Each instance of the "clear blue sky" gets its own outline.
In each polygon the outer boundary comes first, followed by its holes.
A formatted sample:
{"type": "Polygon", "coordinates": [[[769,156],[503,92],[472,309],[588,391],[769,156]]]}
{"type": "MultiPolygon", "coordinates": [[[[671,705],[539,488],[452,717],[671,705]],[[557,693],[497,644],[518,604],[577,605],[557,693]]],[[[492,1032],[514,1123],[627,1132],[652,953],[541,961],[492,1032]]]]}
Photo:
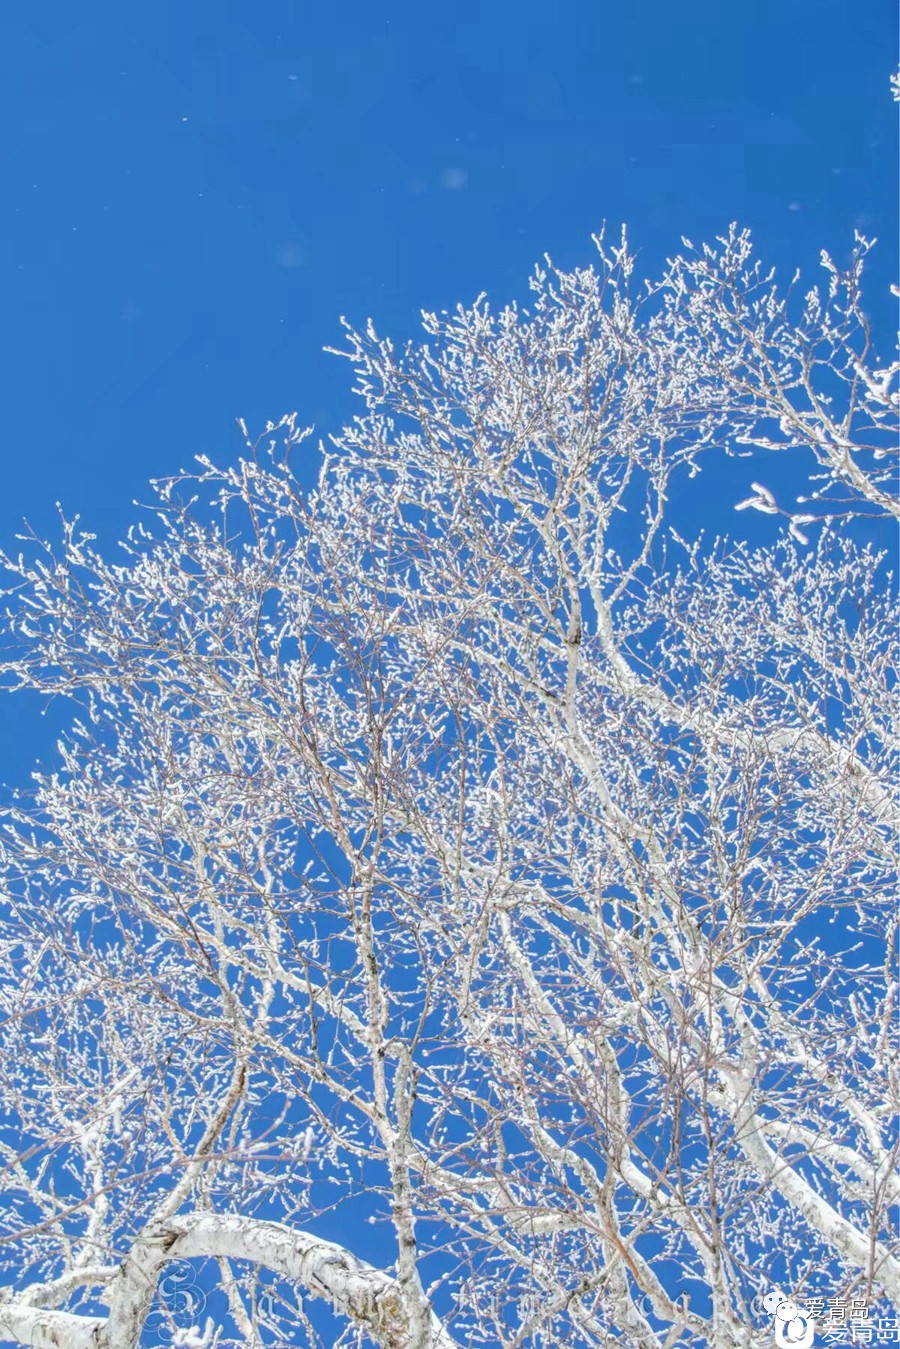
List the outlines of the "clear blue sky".
{"type": "MultiPolygon", "coordinates": [[[[783,0],[738,6],[708,0],[535,4],[534,0],[320,5],[279,0],[134,5],[5,0],[0,24],[4,363],[0,544],[9,547],[23,516],[51,532],[56,499],[107,540],[123,533],[149,477],[171,474],[201,451],[222,458],[241,451],[236,416],[254,427],[291,409],[326,433],[352,413],[346,365],[320,350],[338,338],[340,313],[401,338],[413,333],[419,309],[447,307],[487,289],[497,301],[524,296],[529,269],[546,249],[563,265],[591,260],[590,232],[625,221],[651,272],[685,233],[697,243],[735,220],[751,227],[765,256],[789,271],[798,263],[813,272],[822,245],[845,257],[855,226],[878,236],[885,280],[896,255],[895,186],[896,132],[887,79],[897,56],[894,0],[783,0]]],[[[26,766],[16,710],[0,699],[0,742],[10,778],[26,766]]]]}

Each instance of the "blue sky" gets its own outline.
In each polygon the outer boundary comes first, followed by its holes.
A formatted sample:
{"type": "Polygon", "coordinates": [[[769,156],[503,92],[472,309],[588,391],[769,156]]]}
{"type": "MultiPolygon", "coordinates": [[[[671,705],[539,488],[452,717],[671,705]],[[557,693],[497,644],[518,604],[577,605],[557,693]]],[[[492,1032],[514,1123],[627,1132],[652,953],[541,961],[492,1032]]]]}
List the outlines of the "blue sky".
{"type": "MultiPolygon", "coordinates": [[[[5,447],[0,498],[0,545],[9,547],[24,515],[39,532],[54,532],[54,501],[108,541],[123,534],[150,477],[172,474],[201,451],[221,460],[241,452],[237,416],[255,428],[291,409],[326,434],[353,412],[347,366],[321,350],[338,339],[341,313],[402,339],[415,331],[419,309],[448,307],[486,290],[498,301],[525,297],[528,272],[545,250],[564,266],[591,260],[590,232],[625,221],[650,275],[684,235],[707,240],[733,219],[752,228],[766,257],[789,272],[798,264],[812,272],[822,245],[845,257],[856,227],[878,236],[885,283],[897,252],[894,191],[895,123],[887,86],[896,48],[896,8],[886,0],[795,0],[739,6],[716,3],[499,3],[309,5],[282,0],[121,5],[6,2],[0,30],[2,172],[5,447]]],[[[24,741],[18,708],[0,699],[0,743],[8,780],[27,774],[36,730],[24,741]]]]}
{"type": "Polygon", "coordinates": [[[786,267],[813,264],[821,245],[845,252],[855,225],[877,234],[893,259],[895,135],[887,84],[896,46],[894,5],[885,0],[784,0],[777,4],[572,3],[343,4],[334,8],[271,0],[124,6],[86,3],[4,4],[2,67],[5,371],[4,490],[0,499],[0,537],[7,541],[23,514],[43,525],[57,497],[105,531],[120,532],[149,476],[174,471],[199,450],[225,455],[240,449],[233,419],[242,414],[252,424],[294,408],[325,429],[347,414],[347,368],[320,349],[338,337],[337,316],[375,317],[380,328],[401,336],[413,330],[419,308],[452,305],[485,289],[499,299],[523,293],[529,267],[546,249],[562,264],[589,260],[591,230],[625,220],[651,268],[686,235],[707,238],[734,219],[752,228],[767,256],[786,267]]]}
{"type": "MultiPolygon", "coordinates": [[[[24,516],[40,534],[56,533],[55,501],[108,543],[124,534],[150,478],[174,473],[202,451],[221,461],[240,453],[239,415],[254,429],[292,409],[324,435],[354,413],[347,366],[321,349],[340,340],[340,314],[400,338],[414,334],[420,309],[450,307],[486,289],[495,301],[527,298],[528,271],[546,250],[563,266],[590,261],[592,231],[626,222],[650,276],[683,236],[709,240],[733,219],[753,230],[762,253],[789,275],[797,264],[812,276],[822,246],[845,258],[856,227],[880,239],[869,300],[889,335],[892,309],[885,299],[897,251],[895,198],[896,121],[887,86],[898,43],[895,6],[887,0],[796,0],[740,6],[711,3],[508,3],[302,5],[291,0],[204,0],[130,7],[7,0],[0,25],[2,164],[4,375],[0,546],[10,548],[24,516]]],[[[0,744],[6,782],[26,780],[35,753],[52,749],[51,727],[23,720],[24,704],[1,699],[0,744]]]]}

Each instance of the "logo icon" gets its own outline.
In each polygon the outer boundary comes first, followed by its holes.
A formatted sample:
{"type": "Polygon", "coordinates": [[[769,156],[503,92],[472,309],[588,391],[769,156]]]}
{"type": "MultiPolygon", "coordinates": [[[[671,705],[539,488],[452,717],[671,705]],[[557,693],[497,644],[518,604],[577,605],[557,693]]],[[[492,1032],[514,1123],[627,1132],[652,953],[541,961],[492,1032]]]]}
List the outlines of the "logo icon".
{"type": "Polygon", "coordinates": [[[811,1349],[814,1343],[815,1323],[813,1316],[805,1309],[798,1306],[794,1301],[779,1290],[775,1289],[767,1294],[763,1300],[763,1305],[766,1311],[774,1315],[775,1343],[778,1349],[811,1349]]]}
{"type": "MultiPolygon", "coordinates": [[[[184,1338],[185,1334],[192,1335],[197,1326],[191,1324],[196,1322],[206,1303],[206,1294],[199,1285],[195,1268],[185,1261],[170,1266],[158,1283],[154,1300],[148,1315],[146,1324],[155,1330],[159,1343],[170,1342],[176,1346],[189,1343],[184,1338]],[[178,1324],[187,1320],[192,1330],[187,1331],[178,1324]]],[[[190,1344],[200,1342],[195,1339],[190,1344]]]]}

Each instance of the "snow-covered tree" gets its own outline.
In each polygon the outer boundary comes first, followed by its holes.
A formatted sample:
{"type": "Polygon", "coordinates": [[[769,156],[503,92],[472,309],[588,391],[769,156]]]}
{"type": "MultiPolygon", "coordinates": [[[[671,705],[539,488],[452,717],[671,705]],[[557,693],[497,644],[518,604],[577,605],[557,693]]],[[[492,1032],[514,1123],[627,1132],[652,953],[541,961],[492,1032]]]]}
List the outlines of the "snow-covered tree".
{"type": "Polygon", "coordinates": [[[536,271],[529,308],[474,306],[425,319],[426,343],[399,351],[372,330],[346,332],[365,411],[320,453],[293,416],[272,427],[240,462],[160,484],[154,511],[111,561],[71,522],[57,546],[30,539],[9,567],[5,681],[72,707],[55,768],[8,801],[0,822],[1,1337],[39,1349],[354,1344],[413,1349],[471,1346],[753,1346],[771,1343],[772,1320],[758,1298],[776,1283],[802,1305],[818,1296],[866,1300],[873,1318],[898,1298],[895,1006],[895,604],[878,534],[896,514],[897,365],[878,365],[860,295],[866,241],[844,271],[828,260],[825,293],[780,292],[736,229],[712,247],[685,246],[657,284],[637,286],[630,251],[600,239],[594,268],[536,271]],[[703,535],[705,465],[745,511],[734,542],[703,535]]]}

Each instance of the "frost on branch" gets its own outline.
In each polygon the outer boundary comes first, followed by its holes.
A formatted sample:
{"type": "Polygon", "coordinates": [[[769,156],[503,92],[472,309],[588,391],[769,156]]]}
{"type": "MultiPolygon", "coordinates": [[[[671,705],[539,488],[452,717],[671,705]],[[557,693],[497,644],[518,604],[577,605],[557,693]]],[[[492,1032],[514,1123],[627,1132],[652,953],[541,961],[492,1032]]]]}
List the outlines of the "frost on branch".
{"type": "Polygon", "coordinates": [[[162,484],[153,511],[112,561],[68,523],[59,545],[30,540],[8,566],[4,683],[62,701],[71,713],[53,769],[6,803],[0,824],[0,1161],[9,1202],[0,1223],[0,1328],[20,1344],[132,1349],[143,1335],[213,1347],[369,1343],[400,1349],[464,1345],[756,1348],[772,1338],[761,1292],[867,1298],[873,1320],[897,1293],[896,996],[896,610],[877,534],[894,515],[896,368],[875,359],[860,296],[865,240],[844,272],[826,258],[827,292],[781,295],[736,229],[718,243],[671,260],[660,283],[639,287],[629,249],[599,240],[596,268],[536,271],[529,309],[476,304],[425,319],[426,345],[399,350],[374,331],[346,330],[362,411],[327,449],[310,490],[308,434],[289,416],[236,464],[162,484]],[[800,514],[761,469],[747,496],[743,457],[732,460],[738,530],[757,512],[769,543],[703,541],[691,481],[706,461],[734,450],[790,454],[811,480],[800,514]],[[206,1299],[178,1298],[185,1266],[206,1299]]]}

